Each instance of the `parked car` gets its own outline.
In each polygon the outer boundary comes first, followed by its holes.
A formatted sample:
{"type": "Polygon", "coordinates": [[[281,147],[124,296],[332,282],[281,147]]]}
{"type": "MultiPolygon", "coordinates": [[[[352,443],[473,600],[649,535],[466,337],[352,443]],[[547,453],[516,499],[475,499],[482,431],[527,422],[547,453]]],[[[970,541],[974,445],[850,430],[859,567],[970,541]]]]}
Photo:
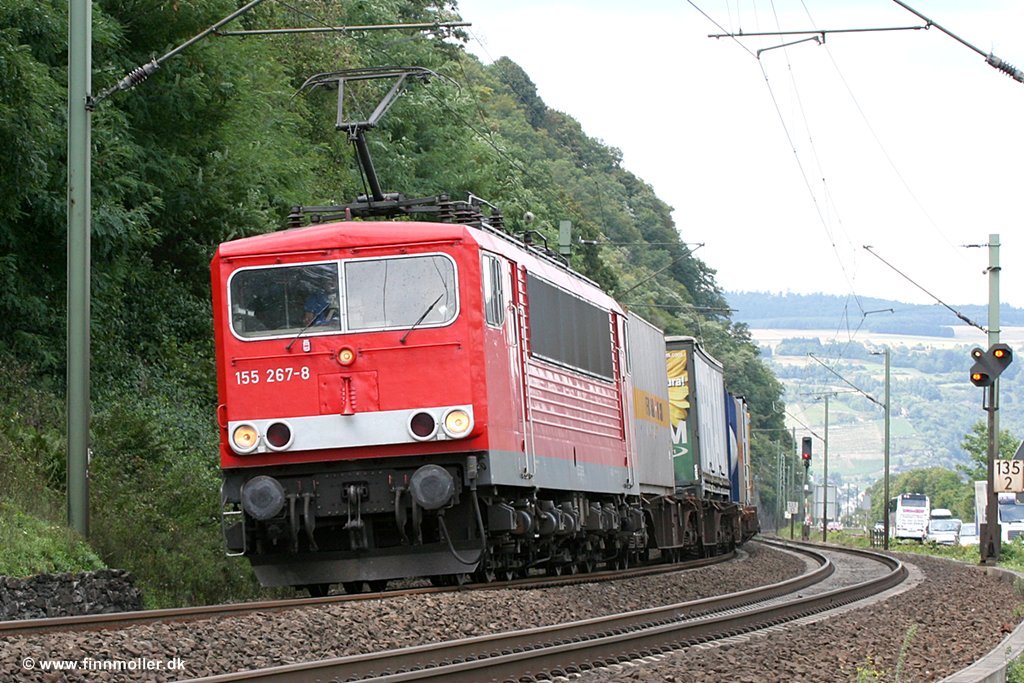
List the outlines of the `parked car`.
{"type": "Polygon", "coordinates": [[[954,518],[940,518],[931,520],[928,525],[926,540],[931,543],[951,545],[957,545],[959,542],[959,535],[962,525],[962,521],[954,518]]]}
{"type": "Polygon", "coordinates": [[[961,526],[959,537],[959,545],[964,546],[975,546],[980,545],[979,529],[977,525],[973,523],[968,523],[961,526]]]}

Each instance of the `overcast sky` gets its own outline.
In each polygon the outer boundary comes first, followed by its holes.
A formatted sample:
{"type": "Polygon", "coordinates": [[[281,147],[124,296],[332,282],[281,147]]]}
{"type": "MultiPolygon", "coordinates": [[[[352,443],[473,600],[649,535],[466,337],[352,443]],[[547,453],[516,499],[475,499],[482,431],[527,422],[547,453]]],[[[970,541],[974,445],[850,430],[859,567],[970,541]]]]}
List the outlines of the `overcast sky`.
{"type": "MultiPolygon", "coordinates": [[[[982,56],[939,30],[828,34],[824,45],[808,42],[756,54],[758,50],[807,36],[730,39],[707,38],[711,33],[922,26],[924,22],[891,0],[662,0],[628,3],[621,0],[459,0],[458,7],[474,38],[467,48],[486,63],[506,55],[526,69],[548,106],[578,118],[587,134],[623,151],[624,166],[649,183],[674,210],[675,222],[685,242],[705,244],[696,252],[716,273],[724,289],[873,296],[926,304],[934,301],[863,248],[864,244],[940,299],[952,304],[986,304],[988,249],[960,246],[987,243],[990,232],[1001,234],[1002,301],[1024,307],[1024,184],[1024,85],[989,67],[982,56]]],[[[980,49],[1024,68],[1024,3],[1019,0],[910,0],[907,4],[980,49]]]]}

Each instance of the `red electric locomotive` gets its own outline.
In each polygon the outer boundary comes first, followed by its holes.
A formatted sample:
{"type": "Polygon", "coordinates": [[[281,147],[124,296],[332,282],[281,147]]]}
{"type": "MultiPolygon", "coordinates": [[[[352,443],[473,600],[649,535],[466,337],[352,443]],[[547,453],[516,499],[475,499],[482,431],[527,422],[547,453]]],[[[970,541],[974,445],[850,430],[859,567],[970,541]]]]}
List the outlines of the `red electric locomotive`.
{"type": "Polygon", "coordinates": [[[498,233],[455,223],[330,223],[221,244],[212,264],[225,501],[239,520],[229,528],[229,548],[249,556],[260,579],[270,585],[358,584],[412,575],[460,576],[479,569],[506,576],[541,563],[554,571],[618,558],[646,545],[633,450],[628,443],[631,385],[624,358],[625,312],[592,283],[498,233]]]}
{"type": "MultiPolygon", "coordinates": [[[[314,595],[339,582],[349,591],[380,588],[391,578],[429,576],[440,582],[510,578],[537,567],[555,573],[630,563],[657,547],[666,559],[687,552],[707,554],[743,541],[738,507],[729,501],[728,472],[704,472],[696,442],[673,446],[672,439],[688,430],[671,426],[664,337],[549,252],[503,233],[498,212],[485,219],[479,201],[409,200],[380,192],[362,135],[376,120],[346,125],[363,162],[373,195],[351,205],[307,210],[320,224],[228,242],[219,246],[211,266],[218,379],[225,538],[230,553],[247,556],[263,585],[307,586],[314,595]],[[420,212],[432,202],[441,221],[354,221],[349,218],[420,212]],[[680,474],[673,448],[691,458],[680,474]]],[[[368,77],[362,72],[315,76],[314,85],[368,77]]],[[[400,80],[420,71],[398,71],[400,80]]]]}

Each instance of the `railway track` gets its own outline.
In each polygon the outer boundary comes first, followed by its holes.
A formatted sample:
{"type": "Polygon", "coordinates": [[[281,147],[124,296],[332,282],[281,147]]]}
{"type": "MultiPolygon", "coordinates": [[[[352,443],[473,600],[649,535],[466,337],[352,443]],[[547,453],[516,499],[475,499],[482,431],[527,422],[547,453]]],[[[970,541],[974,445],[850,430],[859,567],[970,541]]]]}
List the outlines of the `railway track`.
{"type": "Polygon", "coordinates": [[[816,570],[783,582],[723,596],[540,628],[457,640],[449,642],[196,679],[196,683],[224,683],[246,681],[265,683],[366,680],[384,683],[403,681],[513,681],[538,680],[654,655],[684,647],[775,626],[872,596],[901,582],[907,573],[901,561],[869,551],[842,550],[851,554],[870,558],[885,568],[877,577],[813,595],[791,597],[797,592],[824,580],[835,572],[835,566],[825,556],[809,547],[765,541],[807,555],[820,564],[816,570]]]}
{"type": "Polygon", "coordinates": [[[0,637],[64,631],[88,631],[123,628],[154,622],[180,622],[211,618],[240,616],[260,612],[285,610],[380,598],[443,593],[461,590],[468,591],[499,589],[533,589],[641,577],[699,568],[733,559],[737,555],[733,552],[714,557],[667,564],[569,575],[528,577],[511,581],[484,583],[470,583],[449,587],[424,587],[397,589],[389,591],[310,598],[281,599],[194,607],[147,610],[128,612],[7,621],[0,622],[0,637]]]}

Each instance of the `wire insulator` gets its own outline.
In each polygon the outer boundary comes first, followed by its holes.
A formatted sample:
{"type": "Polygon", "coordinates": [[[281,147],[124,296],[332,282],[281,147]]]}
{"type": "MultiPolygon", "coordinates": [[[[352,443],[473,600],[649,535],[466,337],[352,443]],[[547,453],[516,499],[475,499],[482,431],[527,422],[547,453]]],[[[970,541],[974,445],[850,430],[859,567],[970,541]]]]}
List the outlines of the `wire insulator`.
{"type": "Polygon", "coordinates": [[[118,82],[117,89],[122,91],[127,90],[137,85],[146,79],[160,67],[155,59],[150,62],[134,69],[118,82]]]}
{"type": "Polygon", "coordinates": [[[1004,61],[993,54],[989,54],[986,60],[988,64],[1001,71],[1018,81],[1024,83],[1024,73],[1009,63],[1004,61]]]}

